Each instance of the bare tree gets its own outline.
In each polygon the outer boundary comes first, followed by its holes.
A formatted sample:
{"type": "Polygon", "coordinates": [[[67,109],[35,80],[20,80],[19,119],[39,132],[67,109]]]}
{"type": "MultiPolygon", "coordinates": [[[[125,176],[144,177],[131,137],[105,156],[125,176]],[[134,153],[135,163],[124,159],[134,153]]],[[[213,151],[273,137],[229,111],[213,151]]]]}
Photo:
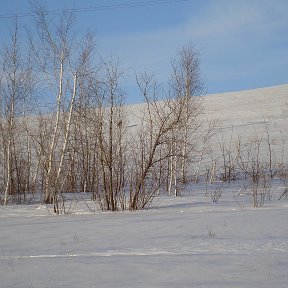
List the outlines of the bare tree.
{"type": "Polygon", "coordinates": [[[167,160],[175,155],[175,151],[169,149],[169,144],[171,140],[171,133],[185,121],[184,105],[182,99],[163,99],[160,101],[158,93],[158,85],[154,78],[146,73],[137,78],[137,83],[146,103],[139,129],[132,146],[134,165],[133,163],[132,173],[130,187],[130,201],[129,206],[131,211],[141,209],[148,205],[156,194],[162,184],[166,181],[160,178],[164,166],[167,166],[167,160]]]}
{"type": "MultiPolygon", "coordinates": [[[[21,53],[22,51],[19,40],[19,31],[18,20],[15,18],[14,28],[10,34],[10,42],[3,47],[2,58],[2,71],[1,76],[2,78],[0,90],[1,100],[1,130],[3,153],[3,163],[4,165],[2,169],[4,183],[4,197],[2,201],[5,206],[8,202],[9,195],[19,195],[26,192],[24,190],[30,188],[22,186],[23,180],[21,177],[25,167],[21,167],[24,162],[26,157],[30,158],[30,148],[28,147],[20,152],[17,147],[21,142],[21,137],[24,137],[25,129],[20,124],[20,116],[24,117],[26,113],[25,109],[33,88],[33,76],[31,68],[29,66],[29,57],[27,57],[25,62],[21,53]]],[[[29,167],[27,177],[30,178],[29,167]]],[[[29,147],[29,136],[27,142],[29,147]]],[[[30,162],[29,158],[27,161],[30,162]]]]}
{"type": "Polygon", "coordinates": [[[221,175],[220,176],[222,181],[226,182],[230,182],[236,179],[237,175],[237,162],[238,154],[233,142],[233,131],[232,129],[229,141],[225,140],[223,135],[222,133],[222,138],[220,143],[219,144],[220,149],[221,153],[221,157],[219,157],[220,162],[222,162],[220,167],[221,171],[219,171],[221,175]]]}
{"type": "Polygon", "coordinates": [[[240,168],[246,176],[247,180],[250,181],[251,198],[251,203],[253,207],[260,207],[264,205],[266,195],[271,185],[267,182],[268,180],[266,176],[266,163],[263,158],[261,154],[261,150],[263,145],[263,139],[258,137],[257,135],[254,140],[248,143],[238,150],[238,164],[240,168]]]}
{"type": "Polygon", "coordinates": [[[125,208],[125,186],[124,182],[125,162],[125,153],[126,151],[124,139],[125,129],[125,110],[123,106],[123,97],[120,85],[120,80],[122,76],[122,72],[120,71],[117,63],[114,63],[112,60],[104,63],[104,78],[101,84],[102,88],[102,99],[98,100],[99,105],[96,109],[98,122],[98,128],[96,136],[97,137],[99,153],[99,162],[101,169],[101,190],[99,190],[99,202],[102,209],[111,211],[124,210],[125,208]]]}
{"type": "MultiPolygon", "coordinates": [[[[46,10],[39,6],[35,6],[35,13],[37,21],[38,33],[38,42],[34,42],[31,36],[31,44],[33,48],[35,62],[37,63],[43,79],[48,82],[51,93],[55,95],[55,110],[50,128],[46,152],[47,154],[44,158],[46,162],[45,164],[44,199],[45,203],[53,203],[55,213],[60,213],[58,202],[58,198],[59,192],[63,190],[63,179],[66,179],[63,168],[65,164],[66,155],[70,149],[71,139],[70,135],[74,117],[74,111],[78,94],[79,85],[83,83],[79,79],[86,76],[87,61],[92,50],[90,45],[80,45],[82,40],[77,42],[72,29],[74,20],[73,12],[69,12],[65,11],[56,25],[48,19],[46,10]]],[[[89,36],[87,42],[91,43],[89,36]]]]}
{"type": "Polygon", "coordinates": [[[184,46],[178,51],[172,62],[172,75],[170,83],[171,83],[172,97],[174,98],[181,99],[185,108],[183,111],[185,121],[181,124],[184,126],[178,128],[178,135],[179,133],[179,128],[181,128],[182,138],[181,156],[180,161],[181,181],[186,184],[187,180],[187,171],[189,148],[188,142],[192,142],[188,135],[194,132],[199,128],[199,123],[198,119],[201,112],[201,107],[202,99],[200,96],[203,91],[203,84],[200,75],[200,71],[199,56],[191,44],[190,45],[184,46]]]}

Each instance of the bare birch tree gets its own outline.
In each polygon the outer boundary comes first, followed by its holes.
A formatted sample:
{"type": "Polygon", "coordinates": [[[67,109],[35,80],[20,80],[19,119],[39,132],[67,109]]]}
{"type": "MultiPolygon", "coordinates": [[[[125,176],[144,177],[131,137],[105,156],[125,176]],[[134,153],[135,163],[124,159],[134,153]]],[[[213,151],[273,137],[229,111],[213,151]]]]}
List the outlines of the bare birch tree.
{"type": "Polygon", "coordinates": [[[174,160],[170,159],[171,166],[170,169],[170,178],[174,178],[176,184],[176,178],[180,179],[182,183],[187,183],[187,172],[189,161],[191,158],[191,154],[194,148],[193,143],[195,146],[198,131],[203,124],[200,120],[200,116],[202,112],[201,107],[203,99],[200,94],[203,92],[203,87],[200,75],[199,55],[195,50],[192,45],[187,45],[178,51],[172,62],[172,74],[170,83],[172,96],[173,98],[178,99],[183,107],[184,121],[181,122],[182,127],[178,125],[177,131],[173,132],[174,136],[172,142],[175,143],[175,135],[178,140],[178,148],[180,151],[174,158],[174,160]]]}
{"type": "Polygon", "coordinates": [[[44,194],[44,202],[53,204],[55,213],[60,213],[59,209],[58,200],[59,192],[63,190],[64,182],[62,180],[66,178],[63,174],[63,170],[65,158],[69,149],[71,129],[74,116],[74,111],[78,94],[79,83],[79,79],[86,76],[86,61],[89,61],[89,56],[91,50],[89,45],[84,47],[80,45],[81,41],[77,41],[72,29],[74,21],[74,13],[65,11],[56,25],[48,19],[46,10],[39,6],[35,6],[35,13],[37,21],[38,33],[38,42],[35,43],[31,38],[31,43],[34,50],[34,57],[37,63],[43,79],[49,83],[49,91],[55,95],[55,108],[52,119],[47,146],[44,165],[45,169],[44,194]]]}
{"type": "MultiPolygon", "coordinates": [[[[16,146],[21,144],[21,137],[24,137],[25,129],[20,124],[19,118],[25,116],[25,105],[28,105],[28,99],[33,88],[33,80],[32,71],[29,66],[29,57],[27,57],[25,62],[21,53],[22,51],[19,39],[19,31],[18,20],[15,19],[14,24],[14,28],[10,33],[10,42],[4,46],[1,54],[2,56],[2,69],[1,76],[2,78],[0,90],[1,100],[1,129],[3,156],[3,165],[2,170],[4,185],[4,197],[2,201],[5,206],[8,202],[8,199],[11,194],[18,195],[25,193],[23,185],[21,185],[21,176],[25,168],[20,172],[21,161],[25,161],[23,157],[22,160],[19,156],[25,157],[29,157],[29,146],[27,151],[25,148],[20,153],[16,146]]],[[[29,179],[30,174],[26,175],[29,179]]]]}

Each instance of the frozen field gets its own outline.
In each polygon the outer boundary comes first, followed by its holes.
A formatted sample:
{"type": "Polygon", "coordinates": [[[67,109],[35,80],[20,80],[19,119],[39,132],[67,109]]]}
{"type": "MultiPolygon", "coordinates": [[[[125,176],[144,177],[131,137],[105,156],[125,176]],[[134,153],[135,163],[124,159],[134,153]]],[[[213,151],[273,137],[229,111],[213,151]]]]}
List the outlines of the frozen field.
{"type": "Polygon", "coordinates": [[[75,207],[73,215],[53,216],[46,207],[38,205],[1,207],[0,213],[1,223],[0,260],[0,287],[36,287],[161,287],[279,287],[287,288],[288,278],[288,255],[287,200],[274,200],[267,202],[263,208],[251,208],[246,200],[238,205],[229,191],[216,203],[212,204],[210,197],[193,193],[179,198],[164,196],[155,199],[154,206],[150,211],[110,213],[98,212],[93,213],[81,202],[75,207]]]}

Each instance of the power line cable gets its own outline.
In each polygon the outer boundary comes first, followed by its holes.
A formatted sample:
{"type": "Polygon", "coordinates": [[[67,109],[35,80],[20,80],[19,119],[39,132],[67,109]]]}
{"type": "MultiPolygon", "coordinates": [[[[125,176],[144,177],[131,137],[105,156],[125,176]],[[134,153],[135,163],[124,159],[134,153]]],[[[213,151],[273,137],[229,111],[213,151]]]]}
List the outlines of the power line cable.
{"type": "MultiPolygon", "coordinates": [[[[103,5],[87,7],[82,7],[69,9],[53,10],[49,10],[48,9],[47,14],[60,14],[64,12],[76,12],[74,13],[83,12],[88,12],[106,10],[124,9],[149,6],[177,4],[180,3],[192,1],[193,0],[154,0],[152,1],[143,1],[136,3],[123,3],[117,4],[103,5]]],[[[24,13],[12,13],[0,14],[0,19],[18,17],[24,17],[33,16],[34,14],[30,12],[26,12],[24,13]]]]}

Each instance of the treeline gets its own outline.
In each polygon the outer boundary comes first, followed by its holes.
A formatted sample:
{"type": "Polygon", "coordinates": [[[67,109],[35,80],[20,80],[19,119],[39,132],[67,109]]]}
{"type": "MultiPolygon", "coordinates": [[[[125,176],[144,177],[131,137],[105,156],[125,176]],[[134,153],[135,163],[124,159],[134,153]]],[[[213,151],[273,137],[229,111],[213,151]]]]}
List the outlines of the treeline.
{"type": "Polygon", "coordinates": [[[203,111],[203,87],[200,74],[200,66],[198,54],[190,44],[181,48],[172,59],[169,86],[166,91],[158,82],[156,78],[146,72],[137,75],[135,81],[143,101],[141,108],[134,110],[125,103],[125,93],[121,85],[125,78],[117,61],[96,57],[94,40],[91,34],[77,38],[74,29],[74,14],[67,11],[53,21],[43,7],[35,6],[34,11],[35,26],[28,30],[24,41],[16,18],[9,40],[1,47],[0,97],[0,203],[4,205],[11,203],[27,203],[32,200],[52,205],[54,212],[58,214],[67,212],[66,194],[87,192],[102,210],[110,211],[129,210],[134,211],[148,207],[155,196],[161,193],[178,196],[185,185],[192,181],[205,183],[213,202],[217,202],[227,185],[233,181],[241,181],[241,189],[234,195],[236,202],[238,196],[244,194],[250,198],[252,206],[258,207],[271,197],[272,181],[276,176],[284,188],[278,199],[288,196],[288,174],[285,144],[280,154],[274,151],[267,121],[262,135],[255,133],[254,139],[245,143],[241,138],[218,141],[213,121],[207,121],[203,111]]]}
{"type": "Polygon", "coordinates": [[[15,20],[10,39],[1,49],[1,90],[0,202],[5,205],[9,203],[25,203],[32,198],[53,205],[54,212],[59,214],[65,211],[65,193],[80,192],[89,192],[102,210],[114,211],[128,209],[132,211],[144,208],[149,204],[154,196],[164,190],[177,195],[179,183],[187,182],[188,166],[202,140],[209,135],[210,131],[200,132],[201,98],[202,86],[200,75],[198,53],[189,45],[178,51],[172,62],[169,92],[160,87],[155,78],[146,72],[136,77],[136,82],[145,103],[142,110],[136,116],[137,126],[129,127],[124,95],[121,86],[123,75],[117,62],[96,58],[94,39],[90,33],[78,39],[74,32],[74,14],[66,12],[53,22],[45,10],[37,5],[34,9],[35,26],[27,34],[28,43],[23,42],[19,28],[19,21],[15,20]],[[43,103],[47,106],[44,112],[36,108],[43,103]],[[45,97],[51,97],[51,106],[45,97]]]}

